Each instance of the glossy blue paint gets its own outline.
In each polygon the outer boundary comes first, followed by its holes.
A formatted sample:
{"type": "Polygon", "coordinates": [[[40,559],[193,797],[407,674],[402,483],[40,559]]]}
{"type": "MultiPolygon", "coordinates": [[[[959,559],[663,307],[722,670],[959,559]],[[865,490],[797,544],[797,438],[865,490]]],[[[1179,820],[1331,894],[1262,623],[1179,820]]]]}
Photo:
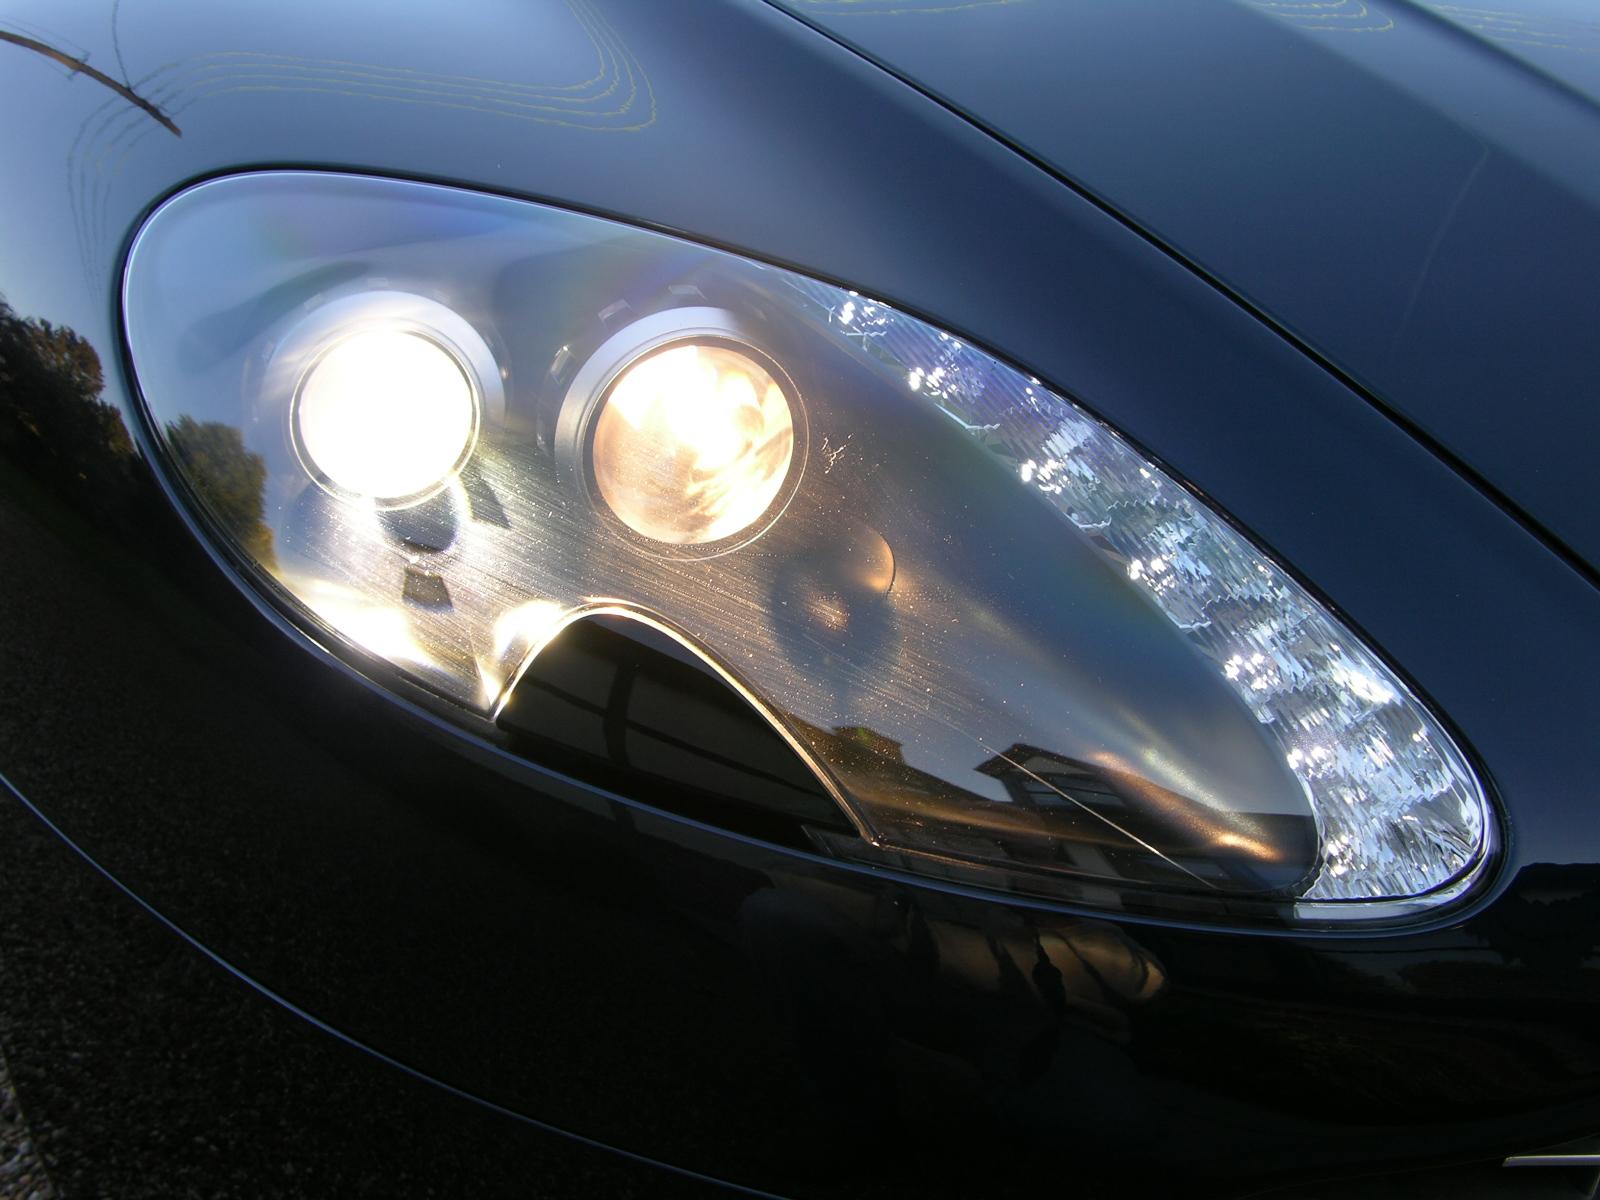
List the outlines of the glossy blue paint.
{"type": "Polygon", "coordinates": [[[1600,562],[1600,503],[1587,464],[1600,435],[1600,407],[1591,402],[1600,370],[1600,111],[1600,76],[1592,68],[1600,30],[1590,7],[1536,0],[1478,7],[1414,0],[1335,0],[1331,3],[1229,2],[943,3],[939,0],[780,0],[786,8],[870,56],[1023,149],[1188,260],[1348,375],[1593,567],[1600,562]]]}

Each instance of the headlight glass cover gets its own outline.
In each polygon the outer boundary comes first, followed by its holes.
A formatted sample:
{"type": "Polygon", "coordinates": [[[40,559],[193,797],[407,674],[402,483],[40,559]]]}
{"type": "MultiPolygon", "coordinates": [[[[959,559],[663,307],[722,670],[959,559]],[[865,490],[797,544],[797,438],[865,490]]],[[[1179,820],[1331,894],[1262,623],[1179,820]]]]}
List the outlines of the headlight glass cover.
{"type": "Polygon", "coordinates": [[[201,183],[164,203],[136,237],[124,285],[126,333],[150,424],[179,487],[251,579],[303,626],[403,675],[471,728],[487,728],[534,657],[570,622],[592,613],[632,616],[673,634],[736,686],[813,765],[860,835],[819,836],[818,848],[922,872],[1116,906],[1360,920],[1416,911],[1459,896],[1488,857],[1493,821],[1480,784],[1448,732],[1375,652],[1226,520],[1079,405],[963,340],[866,296],[742,257],[591,215],[440,186],[315,172],[264,172],[201,183]]]}

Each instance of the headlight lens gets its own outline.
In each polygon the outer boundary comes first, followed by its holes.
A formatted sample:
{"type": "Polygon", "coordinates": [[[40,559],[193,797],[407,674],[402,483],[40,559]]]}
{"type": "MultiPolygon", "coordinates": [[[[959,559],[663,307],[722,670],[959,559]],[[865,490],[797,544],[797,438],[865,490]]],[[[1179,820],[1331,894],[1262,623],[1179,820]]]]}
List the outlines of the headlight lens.
{"type": "Polygon", "coordinates": [[[460,365],[437,341],[407,329],[379,327],[354,332],[331,346],[307,367],[294,403],[292,427],[309,474],[327,483],[338,495],[388,504],[413,502],[436,492],[467,459],[476,429],[475,393],[460,365]]]}
{"type": "Polygon", "coordinates": [[[1483,791],[1448,733],[1375,653],[1223,519],[1081,408],[972,345],[887,306],[791,272],[587,215],[441,187],[287,171],[212,181],[168,201],[136,239],[125,286],[128,339],[149,415],[183,482],[260,581],[304,622],[318,623],[429,689],[466,723],[496,715],[527,663],[569,622],[591,612],[625,613],[672,631],[738,686],[818,769],[862,836],[817,836],[829,851],[1050,895],[1239,917],[1256,911],[1331,919],[1393,916],[1457,897],[1486,859],[1492,827],[1483,791]],[[217,423],[239,430],[247,453],[233,479],[262,479],[263,528],[228,527],[227,472],[192,452],[200,430],[217,423]]]}
{"type": "Polygon", "coordinates": [[[647,538],[674,545],[714,543],[753,526],[776,500],[793,463],[795,441],[792,405],[779,382],[749,355],[727,346],[686,342],[666,347],[628,365],[610,388],[595,417],[587,454],[601,498],[626,525],[647,538]]]}

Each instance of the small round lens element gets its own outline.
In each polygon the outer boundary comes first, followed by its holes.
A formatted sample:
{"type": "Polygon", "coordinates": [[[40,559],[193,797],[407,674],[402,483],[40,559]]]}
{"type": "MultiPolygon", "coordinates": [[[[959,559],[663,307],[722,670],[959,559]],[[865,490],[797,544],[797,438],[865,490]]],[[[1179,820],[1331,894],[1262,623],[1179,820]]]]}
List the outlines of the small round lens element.
{"type": "Polygon", "coordinates": [[[313,362],[301,380],[293,417],[297,441],[310,468],[336,492],[390,505],[419,500],[434,492],[457,470],[471,450],[477,431],[477,397],[458,359],[437,342],[420,333],[402,329],[380,328],[359,331],[337,342],[313,362]]]}
{"type": "Polygon", "coordinates": [[[788,476],[795,449],[794,412],[781,384],[751,356],[725,345],[682,343],[651,354],[629,365],[616,379],[595,420],[591,450],[593,475],[601,497],[622,522],[644,537],[675,545],[697,545],[729,538],[759,521],[780,494],[788,476]]]}

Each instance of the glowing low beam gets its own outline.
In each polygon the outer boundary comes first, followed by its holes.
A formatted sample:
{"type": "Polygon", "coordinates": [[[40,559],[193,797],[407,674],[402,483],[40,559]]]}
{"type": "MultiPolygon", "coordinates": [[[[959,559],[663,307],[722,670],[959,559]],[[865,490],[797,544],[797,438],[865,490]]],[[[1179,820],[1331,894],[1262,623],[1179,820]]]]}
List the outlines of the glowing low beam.
{"type": "Polygon", "coordinates": [[[633,362],[617,379],[597,418],[592,445],[593,472],[601,497],[621,521],[647,538],[676,545],[710,543],[729,537],[755,524],[775,501],[788,475],[795,449],[794,412],[778,381],[754,359],[730,347],[689,343],[675,346],[633,362]]]}
{"type": "Polygon", "coordinates": [[[476,403],[473,388],[455,357],[432,339],[403,329],[379,327],[350,334],[315,360],[302,379],[295,412],[297,439],[312,470],[338,493],[393,504],[426,497],[447,481],[469,453],[476,433],[476,403]]]}

